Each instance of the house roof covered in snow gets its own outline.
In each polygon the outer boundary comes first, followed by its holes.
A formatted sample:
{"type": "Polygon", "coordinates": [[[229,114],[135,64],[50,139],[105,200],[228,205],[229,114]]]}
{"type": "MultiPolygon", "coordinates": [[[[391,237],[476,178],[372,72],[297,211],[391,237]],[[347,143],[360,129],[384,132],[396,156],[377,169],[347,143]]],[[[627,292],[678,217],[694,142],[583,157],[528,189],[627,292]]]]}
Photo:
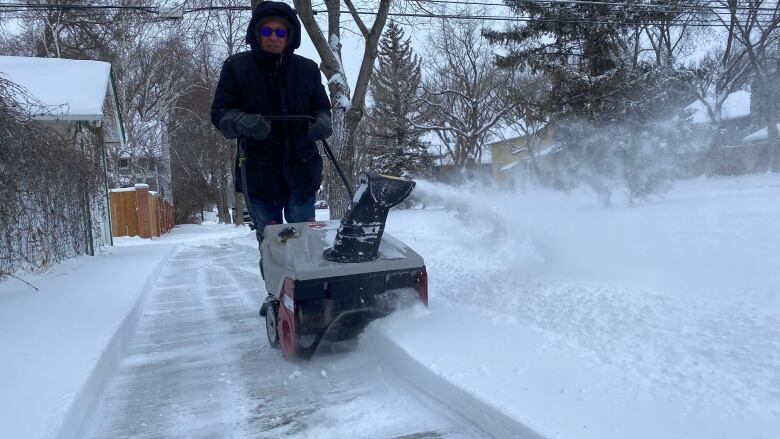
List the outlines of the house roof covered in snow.
{"type": "MultiPolygon", "coordinates": [[[[768,140],[768,131],[767,127],[765,127],[748,135],[742,139],[742,143],[751,143],[760,142],[768,140]]],[[[780,124],[777,124],[778,130],[780,130],[780,124]]]]}
{"type": "MultiPolygon", "coordinates": [[[[730,120],[748,116],[750,115],[751,93],[747,91],[741,90],[729,94],[723,104],[721,112],[722,120],[730,120]]],[[[711,122],[705,104],[698,100],[685,108],[692,114],[692,122],[698,124],[706,124],[711,122]]],[[[712,98],[707,98],[709,105],[712,105],[712,98]]]]}
{"type": "Polygon", "coordinates": [[[109,92],[111,65],[105,62],[86,60],[72,60],[68,59],[6,56],[0,56],[0,72],[5,78],[22,87],[32,96],[32,101],[22,96],[18,97],[25,110],[38,120],[69,120],[94,121],[103,119],[103,106],[107,91],[109,92]]]}

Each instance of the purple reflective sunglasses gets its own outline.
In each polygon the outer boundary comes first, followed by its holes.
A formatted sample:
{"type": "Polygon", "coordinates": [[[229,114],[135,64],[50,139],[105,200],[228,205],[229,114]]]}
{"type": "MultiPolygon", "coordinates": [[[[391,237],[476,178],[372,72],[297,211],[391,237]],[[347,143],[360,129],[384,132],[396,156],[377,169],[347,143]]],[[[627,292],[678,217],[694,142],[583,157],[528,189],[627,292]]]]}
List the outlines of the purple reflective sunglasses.
{"type": "Polygon", "coordinates": [[[270,37],[274,32],[277,38],[285,38],[288,34],[287,30],[283,29],[275,29],[275,30],[269,27],[262,27],[260,30],[260,34],[264,37],[270,37]]]}

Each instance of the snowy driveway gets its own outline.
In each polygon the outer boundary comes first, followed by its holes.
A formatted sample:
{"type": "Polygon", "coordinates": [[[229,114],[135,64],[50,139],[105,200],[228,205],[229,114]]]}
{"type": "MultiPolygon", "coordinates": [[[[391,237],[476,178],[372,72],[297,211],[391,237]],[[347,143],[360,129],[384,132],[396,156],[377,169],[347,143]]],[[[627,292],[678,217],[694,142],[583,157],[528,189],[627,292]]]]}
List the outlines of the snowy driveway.
{"type": "Polygon", "coordinates": [[[375,357],[360,348],[350,353],[317,358],[308,363],[290,363],[283,360],[280,352],[268,346],[263,321],[256,315],[260,299],[264,296],[257,272],[257,250],[225,240],[222,244],[181,247],[171,258],[149,297],[136,334],[100,402],[92,422],[88,422],[88,437],[172,438],[177,437],[274,437],[440,438],[477,437],[474,431],[464,432],[463,425],[441,415],[446,409],[403,390],[401,384],[383,371],[375,357]]]}

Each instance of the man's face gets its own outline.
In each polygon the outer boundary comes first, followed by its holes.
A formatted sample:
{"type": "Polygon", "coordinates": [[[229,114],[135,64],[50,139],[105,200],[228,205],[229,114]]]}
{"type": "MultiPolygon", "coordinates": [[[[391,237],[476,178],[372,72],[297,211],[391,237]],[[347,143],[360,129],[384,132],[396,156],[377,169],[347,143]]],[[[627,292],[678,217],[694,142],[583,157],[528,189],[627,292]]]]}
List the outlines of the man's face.
{"type": "Polygon", "coordinates": [[[286,26],[283,22],[276,20],[270,20],[263,23],[259,30],[259,36],[262,50],[266,52],[277,54],[281,53],[285,50],[289,36],[288,30],[286,26]]]}

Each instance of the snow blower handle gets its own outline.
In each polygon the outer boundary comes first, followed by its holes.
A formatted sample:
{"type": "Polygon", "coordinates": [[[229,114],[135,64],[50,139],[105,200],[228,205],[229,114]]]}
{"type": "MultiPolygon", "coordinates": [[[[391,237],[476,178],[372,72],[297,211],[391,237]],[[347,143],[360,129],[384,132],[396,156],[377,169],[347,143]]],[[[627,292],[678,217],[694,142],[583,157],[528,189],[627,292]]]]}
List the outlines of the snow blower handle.
{"type": "MultiPolygon", "coordinates": [[[[352,204],[354,198],[354,194],[344,173],[338,163],[326,139],[321,139],[322,143],[327,156],[333,164],[343,183],[349,196],[349,203],[352,204]]],[[[269,121],[304,121],[312,123],[316,120],[313,116],[305,115],[286,115],[282,116],[264,116],[265,119],[269,121]]]]}

